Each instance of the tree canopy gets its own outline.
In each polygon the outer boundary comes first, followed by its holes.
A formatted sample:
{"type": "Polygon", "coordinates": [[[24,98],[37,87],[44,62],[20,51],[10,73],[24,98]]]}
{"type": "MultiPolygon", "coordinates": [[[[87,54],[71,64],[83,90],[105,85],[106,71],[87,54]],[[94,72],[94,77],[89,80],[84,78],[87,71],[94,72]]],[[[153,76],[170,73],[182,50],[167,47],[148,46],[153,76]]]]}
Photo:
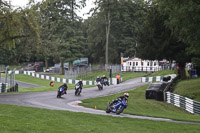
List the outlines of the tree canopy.
{"type": "MultiPolygon", "coordinates": [[[[19,8],[13,9],[11,5],[3,1],[0,1],[0,53],[1,51],[0,63],[8,64],[12,62],[17,63],[37,61],[45,61],[46,67],[48,67],[48,63],[61,63],[61,68],[63,71],[63,62],[71,62],[81,57],[88,57],[90,63],[99,63],[103,64],[116,63],[120,63],[120,53],[122,52],[127,57],[132,57],[136,56],[145,59],[157,60],[166,59],[171,61],[174,60],[178,63],[183,72],[186,61],[187,62],[193,62],[196,66],[200,66],[200,50],[199,39],[200,3],[196,0],[181,1],[177,0],[170,1],[166,0],[159,1],[159,0],[150,1],[138,0],[95,0],[96,7],[91,10],[92,16],[85,20],[76,15],[78,9],[79,10],[86,5],[86,0],[47,0],[37,3],[31,0],[25,8],[19,8]]],[[[183,77],[186,75],[182,72],[183,77]]]]}

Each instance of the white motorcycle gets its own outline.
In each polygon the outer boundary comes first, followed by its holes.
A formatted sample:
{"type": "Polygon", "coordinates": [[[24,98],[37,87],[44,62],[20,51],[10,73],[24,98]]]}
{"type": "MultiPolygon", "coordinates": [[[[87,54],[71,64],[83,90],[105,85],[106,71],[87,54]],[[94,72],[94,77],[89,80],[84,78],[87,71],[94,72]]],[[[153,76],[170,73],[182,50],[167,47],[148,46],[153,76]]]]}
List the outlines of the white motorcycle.
{"type": "Polygon", "coordinates": [[[75,95],[80,95],[81,92],[80,85],[75,85],[75,95]]]}
{"type": "Polygon", "coordinates": [[[96,81],[96,86],[97,86],[99,90],[103,90],[103,86],[99,80],[97,83],[96,81]]]}

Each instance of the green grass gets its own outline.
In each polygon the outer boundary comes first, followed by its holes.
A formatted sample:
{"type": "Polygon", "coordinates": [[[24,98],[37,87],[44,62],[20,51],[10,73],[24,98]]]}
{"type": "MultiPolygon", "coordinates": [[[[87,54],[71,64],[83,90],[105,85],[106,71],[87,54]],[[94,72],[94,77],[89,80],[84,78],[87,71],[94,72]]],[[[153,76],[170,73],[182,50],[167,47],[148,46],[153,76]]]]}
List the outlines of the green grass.
{"type": "Polygon", "coordinates": [[[147,76],[148,77],[162,76],[163,76],[171,74],[177,74],[177,71],[175,70],[164,70],[160,71],[157,71],[147,76]]]}
{"type": "Polygon", "coordinates": [[[11,105],[0,105],[0,114],[1,120],[0,129],[2,133],[31,133],[35,132],[40,133],[61,133],[59,132],[68,133],[126,133],[167,133],[171,132],[178,133],[198,133],[200,129],[199,125],[184,124],[155,121],[145,120],[126,118],[122,118],[107,116],[98,115],[82,113],[78,113],[65,111],[60,111],[43,109],[28,107],[17,106],[11,105]]]}
{"type": "Polygon", "coordinates": [[[135,78],[140,77],[142,77],[148,74],[144,73],[140,72],[142,73],[139,72],[123,72],[122,75],[123,80],[122,78],[123,82],[124,81],[135,78]]]}
{"type": "Polygon", "coordinates": [[[196,79],[183,80],[178,82],[175,86],[175,90],[174,93],[190,98],[197,101],[200,101],[200,78],[196,78],[196,79]]]}
{"type": "MultiPolygon", "coordinates": [[[[20,74],[16,74],[15,77],[16,80],[28,83],[42,86],[43,87],[39,87],[27,88],[19,87],[19,92],[33,92],[44,91],[48,91],[57,90],[59,86],[60,86],[64,83],[54,82],[54,87],[50,87],[49,85],[50,81],[49,80],[41,79],[34,77],[26,75],[20,74]]],[[[68,89],[70,89],[74,88],[74,85],[70,84],[68,84],[68,89]]]]}
{"type": "MultiPolygon", "coordinates": [[[[145,76],[150,77],[159,76],[163,76],[171,74],[177,74],[177,71],[173,70],[161,70],[163,71],[158,71],[150,74],[147,76],[147,74],[148,73],[138,72],[122,72],[122,78],[123,82],[127,80],[139,77],[141,77],[145,76]]],[[[96,80],[97,75],[98,76],[107,75],[105,76],[109,77],[109,72],[103,71],[105,72],[98,72],[88,73],[79,77],[77,77],[77,79],[88,80],[96,80]]],[[[64,78],[64,75],[53,75],[51,76],[62,78],[64,78]]],[[[117,73],[116,73],[111,76],[115,78],[117,74],[117,73]]]]}
{"type": "MultiPolygon", "coordinates": [[[[96,80],[97,75],[98,76],[101,77],[103,75],[107,75],[105,76],[109,77],[109,72],[103,71],[105,72],[98,72],[88,73],[79,77],[77,77],[78,81],[80,79],[89,81],[90,80],[96,80]]],[[[141,77],[147,75],[146,73],[134,72],[122,72],[122,74],[123,82],[127,80],[132,79],[137,77],[141,77]]],[[[60,78],[64,78],[64,75],[52,75],[52,76],[60,78]]],[[[117,73],[116,73],[111,76],[114,78],[116,78],[117,73]]]]}
{"type": "MultiPolygon", "coordinates": [[[[149,116],[155,117],[168,118],[177,120],[192,121],[200,122],[200,116],[196,115],[193,115],[179,108],[172,105],[154,100],[146,100],[145,97],[145,91],[148,86],[144,86],[127,92],[130,94],[128,104],[127,110],[126,108],[123,113],[136,115],[149,116]]],[[[92,108],[94,108],[95,105],[97,109],[105,110],[107,106],[107,103],[113,101],[111,100],[115,99],[121,95],[123,95],[123,93],[119,93],[121,94],[117,94],[109,96],[97,98],[83,100],[83,104],[82,102],[80,105],[92,108]]]]}
{"type": "MultiPolygon", "coordinates": [[[[36,87],[28,88],[20,87],[20,85],[18,91],[21,92],[31,92],[46,91],[50,91],[57,90],[59,86],[63,85],[63,83],[55,82],[54,83],[54,87],[50,87],[49,82],[50,84],[50,80],[41,79],[27,75],[21,74],[16,74],[15,76],[15,80],[23,82],[32,84],[37,85],[43,86],[41,87],[36,87]]],[[[72,84],[66,84],[68,85],[68,89],[74,89],[74,86],[76,85],[72,84]]],[[[95,85],[84,85],[84,88],[92,87],[95,85]]],[[[5,75],[1,76],[4,77],[5,77],[5,75]]]]}

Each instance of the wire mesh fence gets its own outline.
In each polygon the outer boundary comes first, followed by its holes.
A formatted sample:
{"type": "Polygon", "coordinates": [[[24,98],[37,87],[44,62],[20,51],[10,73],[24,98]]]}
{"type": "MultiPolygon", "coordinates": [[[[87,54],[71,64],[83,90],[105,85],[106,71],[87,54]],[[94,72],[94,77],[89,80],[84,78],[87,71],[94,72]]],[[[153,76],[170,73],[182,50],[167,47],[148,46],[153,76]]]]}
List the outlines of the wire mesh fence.
{"type": "Polygon", "coordinates": [[[9,75],[9,88],[13,89],[14,91],[15,89],[15,69],[12,71],[11,72],[9,75]]]}
{"type": "Polygon", "coordinates": [[[0,65],[0,83],[2,83],[2,79],[1,76],[2,78],[1,73],[4,72],[5,72],[5,65],[0,65]]]}
{"type": "Polygon", "coordinates": [[[68,79],[81,80],[79,79],[92,81],[96,80],[97,76],[101,77],[102,75],[106,75],[106,77],[115,76],[118,74],[121,74],[121,65],[90,65],[89,67],[85,68],[79,68],[70,72],[71,71],[65,71],[65,78],[68,79]],[[112,72],[112,75],[110,75],[110,72],[112,72]]]}

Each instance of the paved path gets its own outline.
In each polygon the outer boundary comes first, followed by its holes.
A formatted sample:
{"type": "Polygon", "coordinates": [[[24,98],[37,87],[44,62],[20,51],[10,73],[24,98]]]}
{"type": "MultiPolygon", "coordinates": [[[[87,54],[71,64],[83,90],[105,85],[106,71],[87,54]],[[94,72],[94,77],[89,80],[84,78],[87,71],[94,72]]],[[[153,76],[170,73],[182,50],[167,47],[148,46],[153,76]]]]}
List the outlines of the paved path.
{"type": "MultiPolygon", "coordinates": [[[[39,87],[43,87],[38,85],[37,85],[23,82],[15,80],[15,83],[18,83],[19,88],[20,87],[28,88],[39,87]]],[[[4,83],[5,82],[5,78],[1,77],[1,82],[4,83]]],[[[10,79],[7,79],[7,82],[10,82],[10,79]]]]}
{"type": "Polygon", "coordinates": [[[0,103],[3,104],[9,104],[26,106],[43,108],[57,110],[64,110],[76,112],[93,113],[91,114],[107,115],[117,117],[127,117],[131,118],[144,119],[160,121],[191,124],[196,124],[200,125],[200,123],[190,122],[177,121],[169,119],[159,118],[149,117],[124,114],[117,115],[112,113],[108,114],[104,112],[106,111],[92,109],[79,106],[78,107],[78,102],[81,100],[90,98],[99,97],[100,97],[117,93],[126,91],[135,88],[148,84],[149,83],[140,83],[140,78],[136,78],[136,79],[129,80],[125,82],[118,85],[108,86],[104,87],[104,89],[100,91],[96,87],[88,88],[83,88],[82,92],[80,96],[75,96],[74,94],[74,90],[68,90],[67,95],[62,96],[62,98],[56,98],[57,93],[56,91],[42,92],[23,93],[7,94],[1,94],[0,97],[0,103]]]}

